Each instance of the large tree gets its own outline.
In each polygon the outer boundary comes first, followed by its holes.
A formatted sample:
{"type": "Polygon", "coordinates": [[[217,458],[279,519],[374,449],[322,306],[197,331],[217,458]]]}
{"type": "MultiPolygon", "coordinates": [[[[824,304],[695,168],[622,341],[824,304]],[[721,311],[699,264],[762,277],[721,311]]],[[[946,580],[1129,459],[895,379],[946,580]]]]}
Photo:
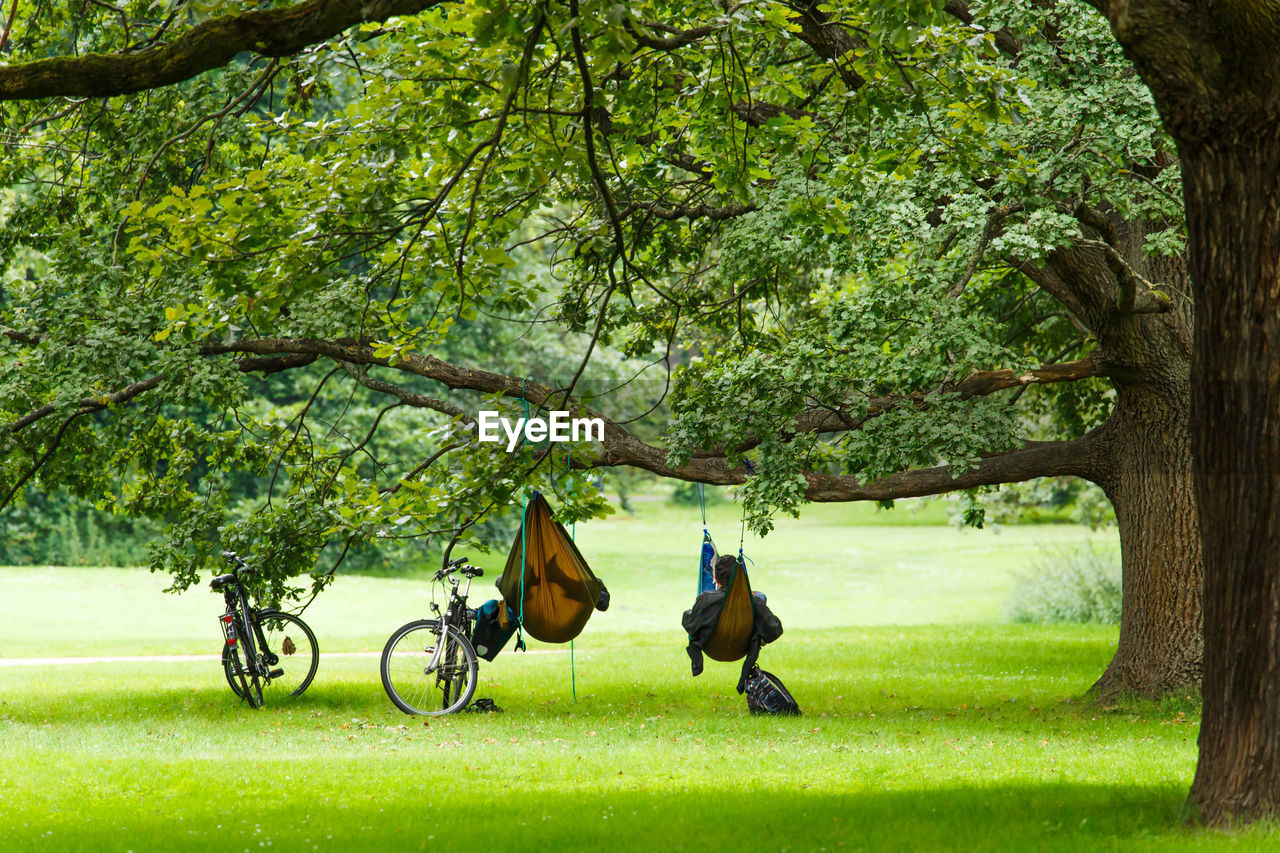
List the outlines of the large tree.
{"type": "MultiPolygon", "coordinates": [[[[525,378],[495,358],[457,365],[436,356],[479,313],[526,316],[554,296],[558,323],[584,336],[583,365],[602,341],[632,356],[687,362],[674,402],[678,417],[666,448],[643,440],[612,416],[603,448],[576,454],[575,468],[630,465],[702,483],[743,484],[758,525],[800,501],[889,500],[1059,475],[1098,482],[1116,507],[1126,576],[1120,647],[1096,688],[1103,695],[1194,690],[1200,668],[1200,559],[1188,430],[1191,301],[1182,251],[1176,169],[1147,97],[1095,17],[1078,7],[988,10],[980,23],[964,4],[901,9],[784,4],[695,10],[672,4],[459,6],[390,21],[433,3],[357,4],[328,0],[220,18],[132,9],[72,16],[82,56],[44,59],[0,69],[11,139],[4,180],[15,190],[8,234],[49,268],[7,292],[3,500],[27,483],[60,484],[176,519],[156,562],[189,583],[219,537],[268,543],[281,578],[310,564],[324,543],[465,526],[510,501],[519,481],[549,484],[545,447],[512,457],[473,441],[474,398],[432,394],[422,380],[542,406],[621,411],[583,396],[582,370],[525,378]],[[391,472],[340,445],[371,446],[381,414],[361,437],[320,439],[305,427],[310,404],[284,414],[253,406],[259,374],[310,370],[324,361],[355,389],[446,415],[417,467],[391,472]],[[262,505],[227,528],[225,471],[254,471],[271,483],[262,505]],[[529,282],[522,275],[533,257],[555,272],[529,282]]],[[[45,54],[69,21],[18,14],[9,46],[45,54]]]]}
{"type": "Polygon", "coordinates": [[[1271,816],[1280,810],[1280,277],[1280,69],[1280,8],[1264,2],[1209,3],[1094,1],[1154,95],[1166,127],[1176,141],[1182,170],[1196,316],[1192,388],[1193,455],[1205,560],[1205,679],[1199,762],[1190,801],[1206,821],[1220,823],[1271,816]]]}

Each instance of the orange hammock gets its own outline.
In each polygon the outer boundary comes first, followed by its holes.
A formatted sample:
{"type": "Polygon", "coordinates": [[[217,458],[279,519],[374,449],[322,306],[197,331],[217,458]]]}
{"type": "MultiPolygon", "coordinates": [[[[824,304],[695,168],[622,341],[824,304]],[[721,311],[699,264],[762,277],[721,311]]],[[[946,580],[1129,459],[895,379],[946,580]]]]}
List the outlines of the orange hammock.
{"type": "Polygon", "coordinates": [[[740,565],[734,572],[714,629],[703,650],[708,657],[721,662],[731,662],[744,658],[749,651],[754,624],[754,614],[750,584],[744,566],[740,565]]]}
{"type": "Polygon", "coordinates": [[[572,640],[582,631],[593,611],[600,605],[607,606],[607,594],[601,581],[595,576],[563,526],[554,520],[550,506],[542,495],[536,493],[526,508],[522,525],[514,540],[503,574],[496,584],[504,599],[507,618],[521,625],[529,635],[543,642],[562,643],[572,640]]]}

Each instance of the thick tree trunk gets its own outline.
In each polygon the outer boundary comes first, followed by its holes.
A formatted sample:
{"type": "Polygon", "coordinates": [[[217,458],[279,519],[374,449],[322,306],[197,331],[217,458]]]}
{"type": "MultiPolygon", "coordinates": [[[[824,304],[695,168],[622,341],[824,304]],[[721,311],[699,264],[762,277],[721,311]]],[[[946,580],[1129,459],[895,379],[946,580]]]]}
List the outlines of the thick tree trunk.
{"type": "Polygon", "coordinates": [[[1121,629],[1115,656],[1090,693],[1104,702],[1127,694],[1153,698],[1199,692],[1202,659],[1201,552],[1192,476],[1186,386],[1170,393],[1149,387],[1120,388],[1116,410],[1108,424],[1099,480],[1115,508],[1121,543],[1123,574],[1121,629]]]}
{"type": "Polygon", "coordinates": [[[1192,374],[1192,431],[1196,484],[1204,546],[1205,618],[1204,710],[1199,742],[1200,754],[1190,802],[1205,822],[1216,824],[1266,817],[1280,813],[1280,276],[1280,133],[1274,120],[1182,144],[1183,175],[1196,306],[1196,342],[1192,374]]]}

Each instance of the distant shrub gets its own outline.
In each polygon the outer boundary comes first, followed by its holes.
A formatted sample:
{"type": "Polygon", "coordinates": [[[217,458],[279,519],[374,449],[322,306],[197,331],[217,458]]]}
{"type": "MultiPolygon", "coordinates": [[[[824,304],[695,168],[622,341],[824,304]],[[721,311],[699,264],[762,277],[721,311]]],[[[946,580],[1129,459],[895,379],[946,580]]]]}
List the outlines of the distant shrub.
{"type": "Polygon", "coordinates": [[[1113,551],[1088,548],[1046,550],[1025,573],[1015,574],[1016,587],[1007,607],[1009,617],[1013,622],[1042,624],[1065,623],[1088,623],[1117,624],[1120,618],[1122,589],[1120,557],[1113,551]]]}
{"type": "MultiPolygon", "coordinates": [[[[700,502],[697,483],[680,481],[674,487],[669,499],[672,503],[682,506],[699,506],[700,502]]],[[[713,486],[704,486],[705,504],[721,503],[725,500],[721,489],[713,486]]]]}

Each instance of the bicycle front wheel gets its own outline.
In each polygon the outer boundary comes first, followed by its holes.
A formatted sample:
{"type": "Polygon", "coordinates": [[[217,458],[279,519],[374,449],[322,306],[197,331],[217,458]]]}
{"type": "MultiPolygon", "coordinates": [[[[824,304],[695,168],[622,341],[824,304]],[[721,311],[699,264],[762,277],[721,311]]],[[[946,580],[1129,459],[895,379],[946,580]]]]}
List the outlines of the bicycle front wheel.
{"type": "Polygon", "coordinates": [[[273,700],[301,695],[312,682],[318,667],[318,646],[312,630],[298,616],[280,611],[266,610],[257,614],[260,630],[258,652],[266,675],[264,698],[273,700]]]}
{"type": "Polygon", "coordinates": [[[392,702],[405,713],[432,716],[444,715],[461,710],[469,703],[474,693],[478,667],[477,657],[469,641],[451,624],[442,635],[440,620],[420,620],[404,625],[389,638],[382,654],[380,667],[383,686],[392,702]],[[436,668],[429,669],[434,657],[437,661],[436,668]],[[435,651],[443,642],[438,659],[435,651]]]}

